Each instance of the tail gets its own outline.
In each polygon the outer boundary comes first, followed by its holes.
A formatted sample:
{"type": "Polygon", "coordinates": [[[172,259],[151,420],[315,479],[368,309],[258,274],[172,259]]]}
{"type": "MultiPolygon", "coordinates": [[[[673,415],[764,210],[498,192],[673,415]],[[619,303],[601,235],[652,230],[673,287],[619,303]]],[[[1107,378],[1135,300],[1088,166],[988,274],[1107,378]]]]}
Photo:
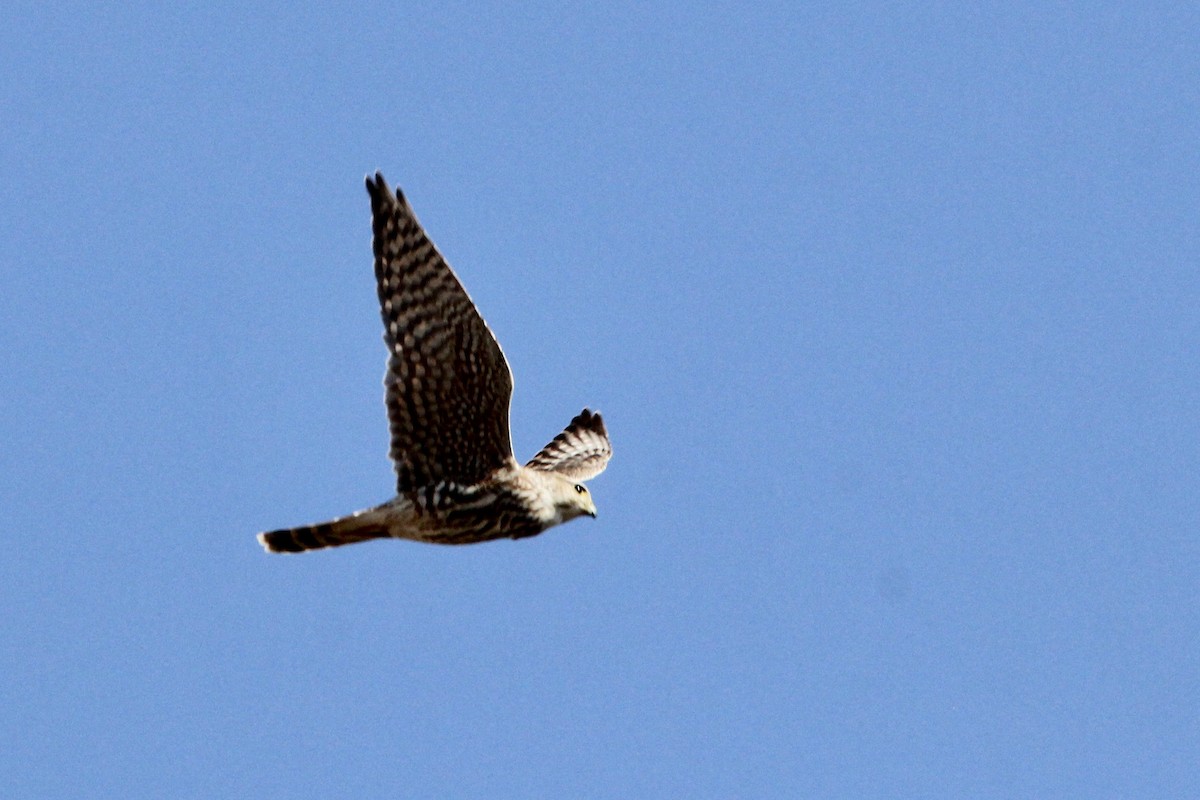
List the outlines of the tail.
{"type": "Polygon", "coordinates": [[[390,538],[386,525],[382,524],[373,510],[367,511],[319,524],[279,530],[259,534],[257,538],[267,552],[278,553],[295,553],[356,543],[379,538],[390,538]]]}

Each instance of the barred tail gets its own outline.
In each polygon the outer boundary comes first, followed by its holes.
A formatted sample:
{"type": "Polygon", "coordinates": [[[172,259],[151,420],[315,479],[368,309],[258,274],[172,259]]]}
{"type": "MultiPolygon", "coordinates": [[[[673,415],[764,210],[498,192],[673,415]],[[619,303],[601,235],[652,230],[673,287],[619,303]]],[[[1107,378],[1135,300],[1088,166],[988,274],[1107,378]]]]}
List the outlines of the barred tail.
{"type": "Polygon", "coordinates": [[[295,553],[356,543],[390,536],[389,530],[368,512],[361,515],[357,514],[314,525],[278,530],[259,534],[257,538],[266,551],[274,553],[295,553]]]}

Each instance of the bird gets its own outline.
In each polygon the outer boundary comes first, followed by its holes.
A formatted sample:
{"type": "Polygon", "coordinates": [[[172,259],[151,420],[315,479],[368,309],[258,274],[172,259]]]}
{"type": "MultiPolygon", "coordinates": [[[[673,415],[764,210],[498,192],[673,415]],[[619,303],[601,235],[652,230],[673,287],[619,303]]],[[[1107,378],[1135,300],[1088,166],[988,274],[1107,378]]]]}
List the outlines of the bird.
{"type": "Polygon", "coordinates": [[[552,527],[583,516],[597,517],[596,505],[585,482],[604,470],[613,452],[602,415],[586,408],[526,464],[518,464],[511,443],[509,414],[513,385],[511,370],[499,344],[455,274],[420,224],[403,192],[389,188],[381,172],[365,180],[371,203],[375,278],[389,356],[384,378],[385,400],[390,430],[390,456],[396,475],[396,497],[379,505],[322,523],[264,532],[257,538],[268,553],[293,553],[388,538],[452,545],[533,537],[552,527]]]}

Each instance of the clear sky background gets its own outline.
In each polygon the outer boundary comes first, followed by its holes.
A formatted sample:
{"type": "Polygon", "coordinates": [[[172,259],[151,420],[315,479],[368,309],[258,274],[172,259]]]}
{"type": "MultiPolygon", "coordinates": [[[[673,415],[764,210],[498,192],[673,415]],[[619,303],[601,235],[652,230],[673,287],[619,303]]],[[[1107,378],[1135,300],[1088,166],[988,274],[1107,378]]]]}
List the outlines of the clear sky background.
{"type": "Polygon", "coordinates": [[[1200,796],[1200,77],[1200,13],[1178,4],[756,4],[516,3],[326,8],[212,3],[116,7],[9,3],[0,37],[0,502],[5,514],[0,591],[0,793],[3,797],[1176,798],[1200,796]],[[366,174],[377,169],[403,188],[503,344],[517,378],[511,420],[517,456],[528,459],[586,404],[605,413],[616,451],[608,472],[590,483],[601,513],[528,540],[451,549],[389,541],[294,557],[264,555],[253,535],[362,509],[392,495],[381,381],[385,356],[373,284],[366,174]]]}

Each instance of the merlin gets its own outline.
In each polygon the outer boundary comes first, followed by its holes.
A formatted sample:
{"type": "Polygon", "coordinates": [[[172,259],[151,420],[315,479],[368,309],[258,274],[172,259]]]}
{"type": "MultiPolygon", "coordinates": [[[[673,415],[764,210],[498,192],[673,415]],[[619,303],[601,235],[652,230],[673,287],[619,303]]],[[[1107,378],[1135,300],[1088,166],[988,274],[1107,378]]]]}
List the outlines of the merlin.
{"type": "Polygon", "coordinates": [[[596,506],[584,482],[603,471],[611,456],[611,445],[601,415],[586,409],[523,467],[515,459],[510,438],[509,409],[513,385],[511,371],[499,345],[453,271],[427,235],[401,191],[392,192],[380,172],[365,180],[372,206],[374,267],[389,357],[383,383],[391,436],[390,455],[397,476],[396,497],[380,505],[323,523],[262,533],[257,537],[268,552],[293,553],[387,537],[442,544],[468,544],[498,539],[530,537],[583,515],[596,517],[596,506]]]}

